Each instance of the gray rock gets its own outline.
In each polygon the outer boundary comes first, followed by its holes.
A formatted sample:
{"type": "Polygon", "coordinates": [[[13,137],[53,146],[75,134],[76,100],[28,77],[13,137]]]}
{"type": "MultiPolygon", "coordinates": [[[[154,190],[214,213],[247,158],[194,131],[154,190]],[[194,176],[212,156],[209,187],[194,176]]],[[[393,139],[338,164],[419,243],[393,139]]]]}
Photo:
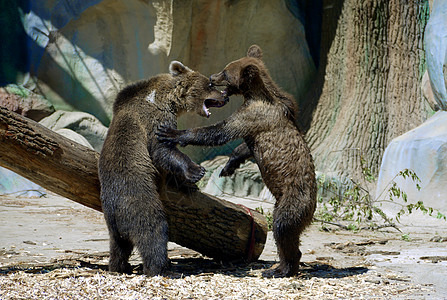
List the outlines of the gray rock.
{"type": "Polygon", "coordinates": [[[18,196],[28,196],[26,197],[35,196],[40,196],[46,193],[44,189],[38,185],[15,173],[5,168],[0,167],[0,194],[14,194],[18,196]]]}
{"type": "Polygon", "coordinates": [[[5,107],[9,110],[15,112],[33,120],[38,122],[43,118],[48,116],[52,114],[55,110],[52,104],[42,96],[38,95],[27,89],[21,86],[11,84],[3,88],[0,88],[0,106],[5,107]]]}
{"type": "Polygon", "coordinates": [[[431,85],[429,76],[428,71],[425,71],[425,72],[422,79],[421,86],[422,93],[430,107],[433,111],[435,111],[439,110],[439,105],[438,105],[433,92],[431,85]]]}
{"type": "MultiPolygon", "coordinates": [[[[414,203],[418,201],[422,201],[428,206],[447,212],[447,112],[439,111],[420,126],[392,140],[386,149],[383,158],[379,174],[376,193],[377,196],[381,195],[380,199],[389,199],[387,191],[389,187],[389,183],[394,179],[400,188],[407,193],[409,202],[414,203]],[[398,173],[405,169],[410,169],[415,171],[420,180],[421,191],[417,190],[415,182],[409,179],[404,179],[401,177],[394,178],[398,173]]],[[[400,205],[385,205],[385,208],[392,210],[398,209],[400,205]]],[[[397,203],[404,204],[402,200],[397,203]]]]}
{"type": "MultiPolygon", "coordinates": [[[[111,120],[113,103],[117,92],[130,82],[167,72],[170,61],[179,60],[194,69],[208,75],[218,72],[230,61],[244,56],[249,46],[256,43],[264,50],[264,60],[272,76],[279,85],[298,99],[302,99],[313,79],[316,69],[307,45],[304,28],[295,10],[291,13],[285,0],[261,1],[143,1],[139,0],[117,1],[100,1],[82,0],[53,1],[31,1],[23,17],[25,30],[35,45],[29,48],[31,66],[37,79],[37,86],[54,104],[57,109],[85,111],[94,115],[107,126],[111,120]]],[[[179,127],[193,127],[211,124],[230,115],[240,104],[240,100],[232,99],[230,103],[217,111],[208,119],[190,115],[179,120],[179,127]]],[[[200,161],[207,157],[211,150],[207,149],[194,156],[200,161]]],[[[185,150],[191,156],[194,151],[185,150]]]]}
{"type": "Polygon", "coordinates": [[[56,130],[55,131],[55,132],[71,140],[89,148],[93,150],[94,149],[90,143],[81,135],[70,129],[65,128],[61,128],[56,130]]]}
{"type": "Polygon", "coordinates": [[[249,197],[258,198],[264,187],[264,184],[258,167],[255,163],[248,161],[239,167],[232,176],[226,177],[219,177],[220,172],[228,160],[228,156],[218,156],[213,159],[208,161],[204,161],[201,165],[206,168],[207,172],[198,185],[201,190],[206,193],[217,196],[228,195],[239,197],[249,197]]]}
{"type": "Polygon", "coordinates": [[[442,0],[434,0],[430,17],[425,30],[424,42],[427,61],[427,68],[429,75],[434,97],[439,106],[443,110],[447,110],[447,91],[446,87],[447,73],[447,2],[442,0]]]}
{"type": "Polygon", "coordinates": [[[81,144],[86,142],[94,149],[99,152],[101,151],[108,129],[95,117],[87,113],[82,112],[78,112],[56,111],[56,112],[40,121],[42,125],[56,132],[62,129],[68,129],[82,136],[85,140],[82,139],[78,136],[63,130],[62,133],[66,134],[70,137],[73,137],[77,141],[81,141],[81,144]]]}
{"type": "Polygon", "coordinates": [[[264,186],[259,195],[259,199],[263,202],[270,203],[270,204],[274,204],[276,203],[276,199],[269,189],[265,186],[264,186]]]}

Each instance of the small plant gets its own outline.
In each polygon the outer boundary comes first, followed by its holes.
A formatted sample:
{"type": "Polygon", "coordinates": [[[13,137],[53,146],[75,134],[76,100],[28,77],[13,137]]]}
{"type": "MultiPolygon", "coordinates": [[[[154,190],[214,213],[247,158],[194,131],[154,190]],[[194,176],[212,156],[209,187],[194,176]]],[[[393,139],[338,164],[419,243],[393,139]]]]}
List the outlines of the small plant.
{"type": "MultiPolygon", "coordinates": [[[[401,204],[401,209],[399,210],[394,218],[398,223],[401,216],[406,214],[410,214],[414,211],[418,210],[423,212],[423,213],[435,218],[447,220],[446,216],[439,211],[431,207],[426,207],[422,200],[415,203],[408,203],[408,197],[406,193],[399,187],[395,181],[396,177],[401,177],[404,179],[410,178],[414,182],[418,192],[421,188],[419,184],[420,180],[414,171],[406,169],[399,172],[388,185],[391,187],[388,188],[389,200],[376,200],[377,203],[382,202],[394,202],[395,199],[402,198],[403,202],[409,204],[401,204]],[[436,216],[432,215],[436,212],[436,216]]],[[[382,192],[378,198],[384,193],[382,192]]]]}
{"type": "Polygon", "coordinates": [[[402,234],[401,239],[405,241],[409,242],[411,239],[409,235],[410,234],[402,234]]]}
{"type": "Polygon", "coordinates": [[[271,211],[264,212],[264,210],[261,205],[259,208],[258,206],[255,210],[265,216],[265,217],[267,221],[268,226],[268,230],[272,230],[273,226],[273,215],[271,211]]]}
{"type": "Polygon", "coordinates": [[[362,185],[352,180],[341,181],[335,178],[327,178],[324,174],[317,177],[317,181],[319,188],[319,206],[314,219],[319,222],[338,226],[348,230],[357,231],[363,229],[378,229],[388,227],[393,227],[398,230],[396,223],[400,221],[401,216],[419,210],[426,214],[437,218],[446,220],[446,216],[439,211],[427,206],[421,201],[414,203],[408,203],[408,197],[405,191],[398,186],[395,180],[399,177],[412,180],[415,184],[417,189],[420,190],[420,180],[414,171],[407,169],[400,171],[391,181],[377,198],[373,198],[371,193],[367,187],[368,183],[373,183],[376,179],[369,168],[366,167],[365,160],[361,157],[361,165],[364,184],[362,185]],[[401,209],[397,212],[395,216],[388,216],[379,206],[384,202],[390,202],[401,205],[401,209]],[[384,193],[388,193],[388,199],[384,200],[380,200],[384,193]],[[400,204],[395,200],[402,199],[405,204],[400,204]]]}

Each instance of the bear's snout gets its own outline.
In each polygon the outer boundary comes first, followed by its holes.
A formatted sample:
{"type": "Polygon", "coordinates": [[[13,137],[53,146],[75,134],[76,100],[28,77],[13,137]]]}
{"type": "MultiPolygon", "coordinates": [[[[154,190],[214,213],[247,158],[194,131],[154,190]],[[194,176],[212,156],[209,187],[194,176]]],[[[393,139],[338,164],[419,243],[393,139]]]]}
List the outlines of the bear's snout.
{"type": "Polygon", "coordinates": [[[210,76],[210,83],[213,85],[219,86],[226,85],[225,79],[224,72],[219,72],[221,73],[214,74],[210,76]]]}

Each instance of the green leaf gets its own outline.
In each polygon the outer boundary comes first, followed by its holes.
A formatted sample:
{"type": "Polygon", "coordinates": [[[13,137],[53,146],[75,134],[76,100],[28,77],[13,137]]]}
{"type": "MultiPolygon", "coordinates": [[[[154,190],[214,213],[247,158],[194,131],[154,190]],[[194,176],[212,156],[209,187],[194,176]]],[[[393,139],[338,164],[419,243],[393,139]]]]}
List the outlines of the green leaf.
{"type": "Polygon", "coordinates": [[[401,237],[402,240],[409,242],[411,239],[409,235],[410,234],[403,234],[401,237]]]}

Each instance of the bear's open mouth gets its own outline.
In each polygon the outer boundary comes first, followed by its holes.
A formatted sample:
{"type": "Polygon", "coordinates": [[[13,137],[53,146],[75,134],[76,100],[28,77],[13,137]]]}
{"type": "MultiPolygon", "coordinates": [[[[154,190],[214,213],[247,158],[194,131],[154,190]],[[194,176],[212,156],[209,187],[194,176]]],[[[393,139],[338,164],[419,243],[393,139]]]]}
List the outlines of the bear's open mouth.
{"type": "Polygon", "coordinates": [[[204,103],[203,104],[203,110],[206,115],[206,117],[208,117],[212,114],[209,112],[209,108],[213,107],[217,107],[218,108],[223,106],[228,103],[229,99],[228,97],[224,97],[223,100],[221,100],[210,98],[205,99],[204,103]]]}

